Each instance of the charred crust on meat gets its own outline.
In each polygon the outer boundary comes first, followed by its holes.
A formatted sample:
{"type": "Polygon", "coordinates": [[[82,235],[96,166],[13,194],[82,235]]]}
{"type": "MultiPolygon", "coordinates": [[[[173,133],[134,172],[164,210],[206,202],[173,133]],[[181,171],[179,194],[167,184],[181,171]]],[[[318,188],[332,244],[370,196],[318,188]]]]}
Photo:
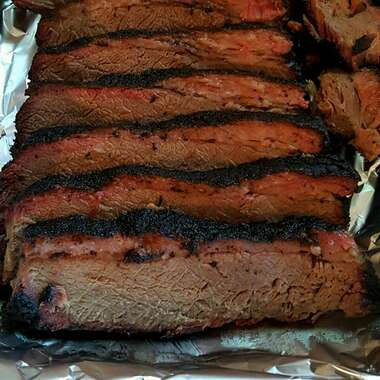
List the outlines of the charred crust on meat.
{"type": "MultiPolygon", "coordinates": [[[[165,121],[149,123],[137,123],[123,124],[112,126],[106,126],[103,128],[127,129],[137,134],[147,136],[162,131],[167,131],[182,128],[200,128],[208,126],[222,126],[226,124],[240,121],[253,120],[268,122],[288,122],[293,124],[297,127],[316,130],[324,137],[325,146],[329,145],[330,139],[329,132],[320,117],[312,116],[305,113],[292,115],[287,115],[275,113],[263,112],[231,111],[223,111],[217,112],[208,111],[194,113],[187,115],[180,115],[165,121]]],[[[33,145],[50,143],[71,135],[89,131],[94,129],[93,125],[83,126],[60,126],[38,130],[32,134],[19,149],[20,150],[33,145]]]]}
{"type": "Polygon", "coordinates": [[[26,227],[23,232],[24,238],[29,241],[41,236],[59,236],[69,234],[82,234],[100,237],[109,237],[119,234],[131,236],[137,236],[149,233],[157,233],[163,236],[174,239],[180,238],[192,243],[186,246],[189,250],[194,251],[199,243],[224,239],[231,240],[244,240],[258,242],[271,242],[275,240],[281,240],[308,239],[309,233],[316,230],[324,230],[335,231],[340,229],[340,227],[326,223],[318,219],[306,217],[296,218],[290,218],[278,223],[252,223],[232,224],[206,219],[199,219],[189,215],[169,210],[140,209],[129,212],[115,219],[92,219],[81,215],[44,221],[26,227]]]}
{"type": "Polygon", "coordinates": [[[286,85],[295,85],[304,88],[304,84],[295,80],[277,77],[275,77],[252,70],[247,71],[243,70],[229,69],[213,69],[201,70],[189,68],[174,69],[155,70],[151,70],[147,71],[142,74],[107,74],[89,83],[90,85],[106,87],[145,87],[154,86],[159,83],[166,80],[178,77],[184,78],[192,76],[206,76],[215,74],[218,75],[234,75],[253,76],[263,80],[286,85]]]}
{"type": "Polygon", "coordinates": [[[202,32],[213,33],[231,30],[248,30],[263,29],[272,30],[275,32],[280,32],[286,37],[290,38],[289,34],[285,28],[283,28],[281,24],[275,22],[259,24],[257,23],[244,22],[237,24],[227,24],[223,27],[205,28],[200,28],[195,31],[190,31],[187,29],[183,29],[179,28],[172,31],[165,30],[165,29],[152,31],[139,29],[126,29],[90,37],[82,37],[66,44],[47,47],[40,47],[40,51],[47,53],[62,53],[71,51],[102,39],[140,38],[145,38],[161,36],[174,36],[184,34],[191,36],[191,34],[202,32]]]}
{"type": "Polygon", "coordinates": [[[294,156],[282,158],[266,159],[262,159],[252,163],[242,164],[238,166],[212,170],[208,171],[184,171],[155,167],[134,165],[132,166],[123,166],[76,176],[69,176],[61,175],[48,177],[36,182],[32,185],[24,190],[17,193],[10,203],[14,203],[31,196],[61,187],[65,187],[72,188],[84,191],[95,191],[112,181],[115,177],[123,175],[140,176],[156,176],[166,178],[173,178],[182,181],[193,183],[204,183],[216,187],[227,187],[240,184],[243,180],[254,180],[262,178],[266,176],[283,172],[294,172],[314,177],[329,176],[336,176],[349,177],[359,181],[358,175],[347,162],[334,156],[325,155],[327,156],[294,156]]]}
{"type": "MultiPolygon", "coordinates": [[[[174,78],[185,78],[193,76],[202,76],[206,77],[210,75],[231,75],[253,77],[261,80],[284,85],[295,86],[305,89],[305,84],[294,79],[290,79],[275,77],[252,70],[221,69],[217,69],[169,68],[170,69],[154,70],[150,70],[146,71],[142,74],[116,73],[106,74],[93,81],[79,83],[65,82],[66,85],[74,84],[75,86],[98,87],[115,87],[138,88],[144,88],[160,86],[161,82],[174,78]]],[[[28,93],[32,93],[34,88],[40,84],[36,81],[31,84],[28,93]]]]}
{"type": "Polygon", "coordinates": [[[11,298],[10,302],[7,305],[4,310],[4,323],[6,327],[12,328],[26,325],[30,327],[39,329],[41,328],[40,324],[39,307],[38,303],[30,297],[23,291],[17,291],[11,298]]]}

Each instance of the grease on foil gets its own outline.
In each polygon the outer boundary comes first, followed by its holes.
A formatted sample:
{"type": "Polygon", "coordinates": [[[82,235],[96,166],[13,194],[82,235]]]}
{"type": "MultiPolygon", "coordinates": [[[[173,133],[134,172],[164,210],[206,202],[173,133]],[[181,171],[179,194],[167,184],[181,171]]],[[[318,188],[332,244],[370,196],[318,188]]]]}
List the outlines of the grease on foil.
{"type": "MultiPolygon", "coordinates": [[[[79,340],[54,338],[42,339],[0,329],[0,379],[74,380],[85,379],[119,380],[128,379],[150,380],[167,379],[272,379],[380,379],[380,332],[380,319],[375,316],[351,320],[338,313],[321,319],[313,326],[301,324],[286,325],[276,324],[263,324],[253,329],[225,329],[173,340],[133,339],[101,339],[88,336],[79,340]]],[[[36,47],[34,39],[39,17],[29,12],[17,11],[12,5],[2,9],[3,17],[0,52],[0,168],[11,159],[9,151],[15,135],[14,118],[25,99],[24,92],[27,85],[27,75],[36,47]],[[15,19],[22,21],[15,26],[15,19]]],[[[367,218],[374,210],[372,209],[380,164],[380,159],[366,171],[363,158],[358,154],[354,159],[354,166],[361,176],[360,190],[353,198],[350,209],[351,220],[350,231],[358,236],[366,226],[367,218]]],[[[366,248],[380,251],[379,233],[368,236],[366,248]]]]}

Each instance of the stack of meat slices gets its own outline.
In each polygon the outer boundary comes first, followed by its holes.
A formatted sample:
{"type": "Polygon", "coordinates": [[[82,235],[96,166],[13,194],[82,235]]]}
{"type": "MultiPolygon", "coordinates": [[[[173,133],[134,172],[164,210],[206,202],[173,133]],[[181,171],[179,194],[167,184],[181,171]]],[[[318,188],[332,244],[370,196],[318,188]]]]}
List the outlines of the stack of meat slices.
{"type": "Polygon", "coordinates": [[[380,8],[368,0],[352,1],[346,0],[309,0],[307,25],[316,38],[328,41],[334,45],[350,70],[355,72],[327,72],[322,74],[320,78],[320,91],[318,97],[318,108],[332,130],[350,140],[355,147],[370,161],[380,156],[380,77],[378,68],[371,67],[380,65],[380,8]]]}
{"type": "Polygon", "coordinates": [[[320,119],[308,115],[309,102],[304,87],[298,83],[291,41],[278,25],[287,12],[282,0],[218,0],[202,1],[108,0],[100,3],[93,0],[63,2],[53,11],[48,2],[17,0],[17,5],[44,12],[37,36],[40,49],[31,68],[29,98],[17,116],[17,141],[13,151],[15,159],[2,172],[0,201],[4,208],[8,243],[4,265],[4,280],[12,282],[13,292],[7,311],[12,320],[42,330],[89,330],[178,334],[233,323],[247,326],[268,318],[284,321],[312,320],[328,311],[341,310],[351,316],[369,313],[371,271],[363,260],[353,239],[344,231],[347,221],[347,204],[358,178],[346,162],[325,153],[330,139],[320,119]]]}

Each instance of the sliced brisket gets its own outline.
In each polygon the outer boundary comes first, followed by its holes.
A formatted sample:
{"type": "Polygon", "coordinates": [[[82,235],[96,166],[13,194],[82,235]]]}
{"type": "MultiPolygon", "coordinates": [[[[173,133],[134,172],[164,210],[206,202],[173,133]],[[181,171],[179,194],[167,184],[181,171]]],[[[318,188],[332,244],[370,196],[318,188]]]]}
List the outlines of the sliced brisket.
{"type": "Polygon", "coordinates": [[[4,280],[14,277],[14,269],[21,254],[22,232],[26,226],[45,220],[81,214],[96,218],[114,218],[125,212],[146,207],[180,210],[196,217],[210,218],[234,223],[273,220],[277,221],[290,216],[311,216],[336,224],[344,224],[347,220],[347,211],[345,198],[352,194],[356,186],[357,178],[348,164],[330,157],[319,158],[309,157],[294,157],[285,159],[265,160],[232,168],[215,170],[207,172],[185,172],[147,167],[122,167],[75,177],[56,176],[43,179],[17,195],[13,200],[16,204],[9,207],[5,214],[8,244],[6,254],[4,280]],[[209,207],[210,201],[214,203],[215,207],[209,207]]]}
{"type": "Polygon", "coordinates": [[[380,62],[380,8],[372,5],[370,1],[366,0],[357,1],[343,0],[309,0],[310,20],[312,25],[319,37],[332,43],[336,46],[342,56],[352,68],[357,69],[362,66],[368,64],[378,65],[380,62]]]}
{"type": "Polygon", "coordinates": [[[292,42],[276,29],[266,29],[250,29],[226,30],[214,32],[196,32],[183,34],[165,35],[155,35],[147,37],[113,38],[99,38],[85,46],[72,50],[56,54],[39,53],[35,56],[30,74],[31,80],[46,82],[73,82],[94,81],[107,74],[118,73],[141,74],[148,71],[177,68],[210,69],[231,69],[254,70],[274,76],[293,78],[296,74],[289,59],[292,46],[292,42]]]}
{"type": "Polygon", "coordinates": [[[225,220],[231,222],[240,222],[270,220],[279,220],[292,215],[300,216],[305,215],[318,217],[333,223],[344,223],[346,219],[342,198],[350,196],[357,185],[354,178],[336,176],[314,177],[295,172],[291,168],[285,172],[271,174],[259,179],[250,179],[242,178],[240,183],[224,187],[202,182],[190,182],[194,173],[183,174],[184,179],[176,179],[176,172],[135,167],[118,168],[114,177],[112,171],[98,172],[83,177],[50,177],[37,183],[23,193],[26,198],[9,209],[6,215],[6,225],[12,225],[23,219],[32,223],[37,219],[48,219],[71,215],[77,212],[90,216],[111,217],[125,211],[149,206],[178,209],[197,216],[225,220]],[[94,181],[100,181],[108,174],[111,178],[101,188],[89,187],[92,175],[94,181]],[[211,198],[218,206],[210,209],[207,205],[211,198]],[[40,191],[28,196],[27,194],[38,187],[40,191]],[[156,171],[157,175],[149,174],[156,171]]]}
{"type": "Polygon", "coordinates": [[[39,129],[67,125],[90,125],[103,127],[114,123],[144,122],[166,120],[179,115],[202,111],[235,110],[262,110],[283,113],[293,112],[309,108],[304,89],[291,82],[268,80],[258,76],[228,73],[202,72],[195,74],[173,71],[169,78],[161,79],[163,74],[143,76],[104,76],[100,82],[104,84],[119,85],[123,87],[97,87],[89,88],[50,84],[35,88],[30,93],[31,95],[17,115],[18,138],[22,140],[31,133],[39,129]]]}
{"type": "MultiPolygon", "coordinates": [[[[101,2],[93,0],[72,1],[57,2],[60,6],[41,20],[37,34],[37,41],[41,47],[52,47],[70,44],[79,39],[112,33],[129,33],[137,31],[154,32],[170,32],[219,27],[247,22],[271,22],[276,21],[283,17],[286,11],[282,0],[212,0],[208,1],[180,0],[175,1],[163,0],[109,0],[101,2]]],[[[29,8],[39,12],[54,8],[54,3],[40,0],[15,0],[14,2],[17,6],[29,8]]]]}
{"type": "Polygon", "coordinates": [[[127,214],[116,221],[94,221],[84,218],[51,221],[28,227],[23,255],[11,301],[6,311],[11,321],[25,324],[36,329],[55,331],[60,330],[86,330],[128,332],[150,332],[173,335],[197,331],[226,324],[251,325],[268,318],[284,321],[313,320],[324,313],[342,309],[349,317],[368,314],[368,298],[365,280],[368,276],[353,239],[343,232],[325,232],[320,224],[312,224],[304,220],[292,220],[280,225],[271,224],[259,225],[252,224],[230,225],[195,219],[170,212],[158,212],[146,210],[127,214]]]}
{"type": "Polygon", "coordinates": [[[250,162],[263,158],[285,157],[302,153],[311,154],[321,153],[327,138],[326,132],[320,119],[303,116],[297,116],[256,113],[235,112],[220,114],[202,113],[194,114],[188,118],[178,118],[169,122],[155,123],[143,126],[132,125],[124,128],[109,128],[90,130],[83,129],[81,134],[65,135],[76,130],[75,128],[58,128],[50,130],[43,130],[33,136],[21,152],[14,154],[15,158],[2,172],[1,179],[2,198],[9,192],[19,190],[48,175],[67,174],[78,174],[123,165],[149,165],[190,170],[207,170],[250,162]]]}
{"type": "Polygon", "coordinates": [[[368,159],[372,160],[380,155],[380,77],[378,72],[373,70],[364,69],[353,74],[331,72],[323,74],[320,79],[320,89],[317,102],[319,110],[325,117],[327,123],[332,130],[342,134],[352,140],[353,145],[368,159]]]}

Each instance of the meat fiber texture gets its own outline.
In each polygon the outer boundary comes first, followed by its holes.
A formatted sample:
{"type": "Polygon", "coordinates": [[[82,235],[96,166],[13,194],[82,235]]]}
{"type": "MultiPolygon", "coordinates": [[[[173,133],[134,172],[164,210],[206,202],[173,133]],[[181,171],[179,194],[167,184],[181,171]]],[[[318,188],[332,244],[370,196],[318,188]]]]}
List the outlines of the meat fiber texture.
{"type": "Polygon", "coordinates": [[[34,132],[40,129],[71,125],[76,126],[91,125],[100,127],[115,124],[167,120],[180,115],[188,115],[195,112],[206,111],[250,110],[255,111],[267,111],[283,113],[293,113],[307,109],[309,104],[305,90],[297,84],[291,81],[272,80],[249,74],[208,71],[195,72],[175,71],[145,76],[107,76],[90,87],[47,84],[31,90],[30,96],[17,115],[18,140],[22,142],[34,132]],[[113,87],[103,87],[108,85],[113,87]]]}
{"type": "Polygon", "coordinates": [[[188,0],[169,1],[151,0],[105,0],[101,1],[93,0],[72,1],[17,0],[13,1],[17,6],[27,8],[37,12],[46,13],[40,23],[37,35],[37,40],[40,47],[48,48],[71,44],[78,40],[111,33],[115,34],[134,31],[157,32],[168,32],[172,33],[178,31],[215,28],[236,24],[257,22],[261,23],[278,21],[285,15],[286,9],[282,0],[212,0],[208,1],[188,0]]]}
{"type": "Polygon", "coordinates": [[[124,213],[146,207],[181,211],[196,217],[235,223],[267,221],[279,221],[292,216],[306,216],[318,218],[332,224],[345,225],[348,219],[348,199],[356,188],[357,179],[348,164],[332,158],[295,157],[286,159],[268,160],[227,169],[222,169],[205,172],[187,172],[158,168],[134,166],[117,168],[75,177],[62,176],[48,177],[34,184],[16,196],[5,212],[6,237],[8,242],[5,255],[3,280],[7,281],[13,278],[15,269],[22,252],[23,232],[27,226],[46,220],[79,215],[86,215],[92,218],[103,218],[112,219],[124,213]],[[214,207],[209,207],[211,199],[214,207]]]}
{"type": "Polygon", "coordinates": [[[6,311],[9,319],[42,331],[78,330],[149,333],[176,335],[229,324],[251,325],[268,318],[284,321],[315,320],[320,314],[340,310],[351,316],[363,316],[373,309],[368,280],[372,275],[351,237],[340,229],[347,223],[347,199],[353,194],[357,180],[348,164],[333,157],[313,155],[322,153],[330,140],[319,119],[305,116],[310,106],[304,86],[294,80],[296,72],[290,64],[292,44],[286,35],[272,26],[254,26],[250,23],[279,21],[286,12],[281,0],[212,0],[207,2],[184,0],[168,3],[153,0],[61,1],[53,12],[36,0],[15,0],[18,5],[45,11],[36,37],[41,48],[32,66],[30,96],[17,116],[16,125],[18,132],[14,161],[2,173],[0,204],[5,207],[7,243],[3,280],[12,284],[13,294],[6,311]]]}
{"type": "Polygon", "coordinates": [[[369,160],[373,160],[380,155],[380,77],[377,70],[364,69],[353,74],[337,72],[332,72],[324,73],[320,79],[320,88],[317,101],[319,111],[323,114],[328,125],[333,131],[341,134],[350,139],[353,145],[369,160]]]}
{"type": "Polygon", "coordinates": [[[320,39],[327,40],[335,45],[344,59],[352,68],[356,70],[365,65],[378,65],[380,62],[380,8],[372,5],[370,1],[364,0],[359,1],[341,0],[309,0],[309,12],[310,20],[314,28],[320,39]]]}
{"type": "Polygon", "coordinates": [[[30,74],[31,81],[50,82],[84,82],[93,81],[109,74],[140,74],[154,70],[189,68],[196,69],[234,69],[249,70],[285,78],[294,78],[296,74],[292,60],[291,50],[293,45],[289,37],[274,28],[260,28],[248,29],[244,28],[214,31],[185,33],[168,35],[130,36],[109,38],[111,37],[96,38],[83,46],[72,49],[62,49],[55,53],[48,53],[40,52],[35,56],[30,74]]]}
{"type": "Polygon", "coordinates": [[[321,119],[299,115],[282,115],[266,113],[234,112],[230,113],[198,113],[165,122],[141,125],[125,125],[119,128],[100,128],[94,129],[90,126],[79,128],[70,127],[62,128],[44,129],[34,133],[24,146],[13,150],[14,160],[5,167],[1,174],[1,199],[5,201],[12,195],[44,177],[54,175],[73,175],[125,165],[146,165],[185,170],[209,170],[253,162],[260,159],[292,156],[302,154],[317,154],[328,148],[329,138],[321,119]]]}
{"type": "Polygon", "coordinates": [[[241,326],[252,325],[268,318],[285,321],[314,320],[326,312],[342,310],[349,316],[363,316],[371,310],[371,292],[367,291],[370,275],[358,252],[355,242],[346,233],[323,231],[320,226],[292,220],[290,224],[261,226],[249,225],[224,225],[202,221],[177,214],[144,210],[127,215],[116,223],[108,223],[84,219],[58,220],[33,226],[26,232],[23,254],[12,297],[7,309],[7,314],[12,323],[49,331],[74,330],[107,331],[126,333],[154,333],[176,335],[198,331],[231,323],[241,326]]]}

